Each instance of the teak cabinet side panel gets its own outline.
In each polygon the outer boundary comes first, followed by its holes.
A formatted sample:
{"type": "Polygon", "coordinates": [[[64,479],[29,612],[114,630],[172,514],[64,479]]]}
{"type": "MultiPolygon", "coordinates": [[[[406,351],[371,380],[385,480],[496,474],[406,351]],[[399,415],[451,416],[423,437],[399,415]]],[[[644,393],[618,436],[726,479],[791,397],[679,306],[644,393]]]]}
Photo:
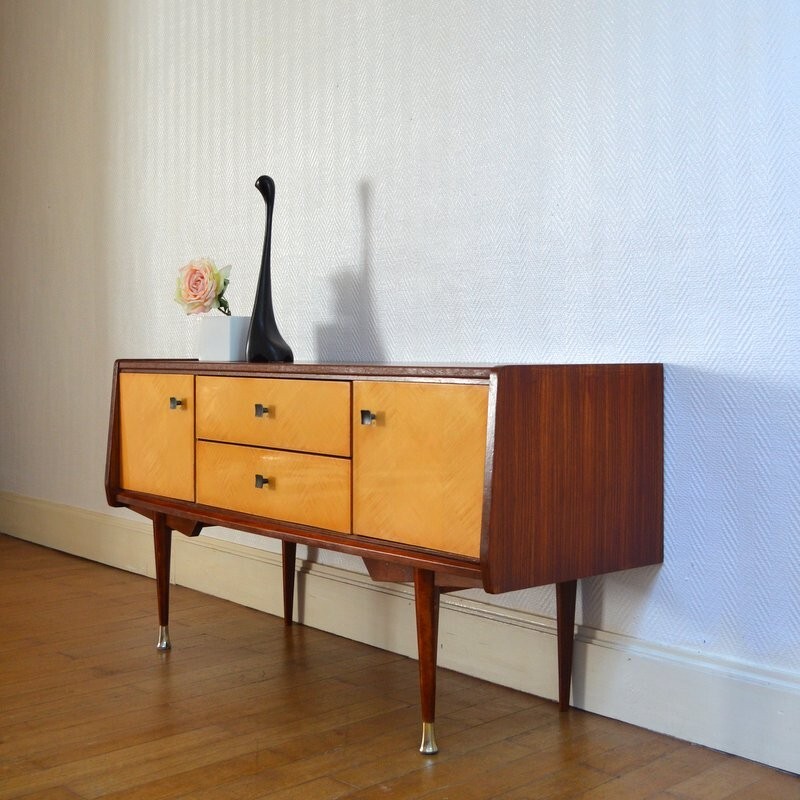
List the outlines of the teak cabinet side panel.
{"type": "Polygon", "coordinates": [[[483,542],[484,581],[488,591],[499,592],[558,582],[661,562],[663,557],[663,370],[660,364],[636,365],[585,365],[509,367],[499,369],[495,417],[494,453],[488,533],[483,542]]]}
{"type": "Polygon", "coordinates": [[[120,373],[119,378],[119,476],[121,488],[190,501],[194,500],[194,377],[190,375],[135,373],[120,373]]]}
{"type": "Polygon", "coordinates": [[[353,532],[358,534],[475,558],[479,555],[486,445],[488,385],[435,384],[355,381],[353,392],[353,532]],[[362,424],[361,411],[375,414],[374,423],[362,424]]]}

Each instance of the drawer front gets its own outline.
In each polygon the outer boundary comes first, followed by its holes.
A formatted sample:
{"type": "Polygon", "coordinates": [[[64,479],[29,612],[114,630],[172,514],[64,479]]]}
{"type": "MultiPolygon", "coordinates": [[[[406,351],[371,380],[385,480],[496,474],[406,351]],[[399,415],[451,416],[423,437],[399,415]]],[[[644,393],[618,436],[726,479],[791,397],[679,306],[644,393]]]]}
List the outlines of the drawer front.
{"type": "Polygon", "coordinates": [[[194,377],[190,375],[135,373],[121,373],[119,377],[120,407],[120,486],[125,489],[192,501],[194,497],[194,377]]]}
{"type": "Polygon", "coordinates": [[[197,458],[196,490],[198,503],[260,516],[347,533],[351,532],[350,511],[350,461],[346,459],[201,441],[196,444],[197,458]]]}
{"type": "Polygon", "coordinates": [[[402,383],[356,381],[353,390],[353,533],[479,558],[481,534],[488,409],[488,386],[477,385],[402,383]],[[375,414],[372,424],[362,424],[362,411],[367,412],[366,423],[375,414]]]}
{"type": "Polygon", "coordinates": [[[350,456],[350,386],[349,382],[310,380],[241,378],[198,376],[196,381],[197,401],[197,438],[291,450],[341,456],[350,456]]]}

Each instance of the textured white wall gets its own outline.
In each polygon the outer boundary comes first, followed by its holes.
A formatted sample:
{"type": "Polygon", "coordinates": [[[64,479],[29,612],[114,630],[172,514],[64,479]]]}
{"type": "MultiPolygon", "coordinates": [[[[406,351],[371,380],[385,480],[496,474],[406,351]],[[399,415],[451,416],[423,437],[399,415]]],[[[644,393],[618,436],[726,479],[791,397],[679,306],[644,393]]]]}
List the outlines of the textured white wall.
{"type": "MultiPolygon", "coordinates": [[[[276,314],[297,360],[488,361],[664,361],[666,366],[666,553],[664,566],[585,581],[581,614],[586,625],[758,667],[797,683],[800,641],[800,7],[796,1],[664,0],[440,2],[305,2],[4,0],[0,7],[0,135],[2,260],[0,490],[102,511],[102,481],[111,363],[118,356],[194,356],[195,325],[171,300],[177,267],[202,254],[233,265],[230,299],[235,313],[250,314],[263,236],[263,202],[252,185],[259,174],[272,174],[277,184],[273,253],[276,314]]],[[[553,613],[550,589],[498,599],[524,609],[553,613]]]]}

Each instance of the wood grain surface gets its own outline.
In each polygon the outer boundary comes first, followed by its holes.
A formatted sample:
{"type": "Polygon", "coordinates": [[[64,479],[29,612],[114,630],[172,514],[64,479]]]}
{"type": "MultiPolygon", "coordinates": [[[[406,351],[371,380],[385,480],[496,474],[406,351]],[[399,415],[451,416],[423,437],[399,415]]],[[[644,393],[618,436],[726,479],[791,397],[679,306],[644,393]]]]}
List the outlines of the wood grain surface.
{"type": "Polygon", "coordinates": [[[486,453],[488,386],[355,381],[353,392],[353,446],[354,450],[353,503],[355,533],[470,556],[477,556],[480,548],[483,488],[486,453]],[[371,410],[376,416],[374,424],[362,425],[361,410],[371,410]]]}
{"type": "Polygon", "coordinates": [[[347,533],[351,531],[350,498],[350,461],[346,459],[201,441],[197,441],[197,502],[210,506],[222,507],[250,514],[347,533]],[[262,476],[263,484],[259,489],[256,484],[256,475],[262,476]]]}
{"type": "Polygon", "coordinates": [[[122,488],[186,500],[194,500],[194,377],[190,375],[122,373],[119,377],[120,427],[120,462],[119,473],[122,488]],[[169,407],[172,397],[181,403],[174,408],[169,407]]]}
{"type": "Polygon", "coordinates": [[[350,383],[337,381],[255,378],[224,378],[208,376],[197,376],[197,437],[203,439],[341,456],[350,456],[350,383]],[[257,403],[265,409],[258,417],[255,409],[257,403]]]}

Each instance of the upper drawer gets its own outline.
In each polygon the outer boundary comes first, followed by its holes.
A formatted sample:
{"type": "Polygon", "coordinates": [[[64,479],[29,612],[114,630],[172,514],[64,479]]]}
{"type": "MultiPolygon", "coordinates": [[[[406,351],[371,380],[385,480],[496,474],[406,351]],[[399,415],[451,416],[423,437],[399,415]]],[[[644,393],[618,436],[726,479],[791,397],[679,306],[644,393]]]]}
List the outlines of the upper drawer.
{"type": "Polygon", "coordinates": [[[350,382],[335,381],[197,376],[196,381],[196,434],[198,438],[291,450],[342,456],[350,456],[350,382]]]}

